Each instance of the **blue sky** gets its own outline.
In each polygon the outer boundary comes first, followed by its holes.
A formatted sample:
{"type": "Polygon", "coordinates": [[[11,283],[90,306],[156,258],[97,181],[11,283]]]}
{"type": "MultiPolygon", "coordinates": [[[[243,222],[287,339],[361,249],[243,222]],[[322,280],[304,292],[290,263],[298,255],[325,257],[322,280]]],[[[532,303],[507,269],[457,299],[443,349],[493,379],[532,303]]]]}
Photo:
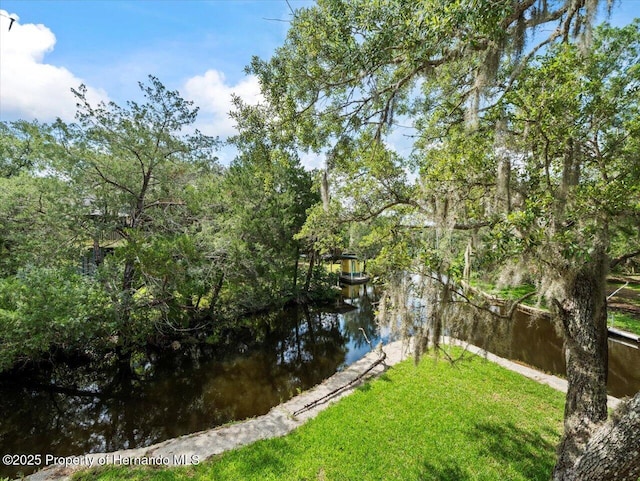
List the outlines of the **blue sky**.
{"type": "MultiPolygon", "coordinates": [[[[66,67],[93,86],[104,88],[116,97],[120,91],[135,90],[135,80],[142,80],[149,74],[154,74],[169,84],[178,84],[209,69],[213,69],[223,72],[230,83],[237,83],[244,77],[243,68],[254,54],[267,58],[285,37],[287,23],[268,19],[287,19],[291,16],[285,0],[244,1],[240,0],[163,0],[1,0],[0,8],[20,17],[20,24],[43,24],[52,31],[56,38],[55,48],[46,56],[47,63],[66,67]]],[[[291,0],[291,6],[301,6],[310,2],[291,0]]]]}
{"type": "MultiPolygon", "coordinates": [[[[0,59],[0,120],[33,119],[49,122],[59,116],[68,121],[74,120],[75,103],[69,89],[85,82],[93,100],[113,100],[119,103],[139,98],[138,81],[144,81],[150,73],[156,76],[169,88],[179,90],[184,97],[193,100],[201,109],[198,127],[206,133],[223,137],[233,133],[233,124],[227,115],[230,108],[230,96],[233,91],[251,102],[260,99],[257,80],[246,76],[243,70],[254,54],[267,59],[284,40],[291,15],[290,8],[285,0],[0,0],[0,59]],[[19,18],[9,32],[7,15],[19,18]]],[[[610,22],[622,26],[640,15],[640,0],[618,0],[610,22]]],[[[293,9],[312,4],[311,0],[288,0],[293,9]]],[[[317,162],[309,157],[308,163],[317,162]]],[[[220,154],[223,159],[229,152],[220,154]]]]}
{"type": "Polygon", "coordinates": [[[69,89],[85,83],[93,100],[113,100],[120,104],[140,96],[137,81],[145,81],[150,74],[158,77],[168,88],[179,90],[184,97],[195,101],[201,108],[198,127],[206,133],[223,137],[233,133],[233,123],[228,117],[231,92],[237,93],[249,101],[257,101],[259,92],[256,79],[246,76],[244,69],[254,55],[267,59],[284,40],[291,15],[290,6],[295,9],[313,3],[306,0],[249,0],[0,0],[0,13],[19,18],[9,31],[7,17],[0,17],[0,75],[0,120],[33,119],[50,122],[59,116],[68,121],[73,120],[75,105],[69,89]]]}

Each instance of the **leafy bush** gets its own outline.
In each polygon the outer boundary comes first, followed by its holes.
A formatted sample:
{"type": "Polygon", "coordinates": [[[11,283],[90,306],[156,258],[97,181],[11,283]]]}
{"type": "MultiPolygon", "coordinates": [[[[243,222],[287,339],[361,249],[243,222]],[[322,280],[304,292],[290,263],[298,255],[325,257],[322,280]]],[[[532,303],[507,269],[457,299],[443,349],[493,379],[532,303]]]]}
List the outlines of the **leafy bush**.
{"type": "Polygon", "coordinates": [[[90,350],[96,339],[107,337],[115,325],[110,315],[109,300],[101,286],[91,278],[81,275],[72,265],[64,267],[34,267],[23,269],[14,276],[0,280],[0,370],[8,369],[18,362],[38,359],[50,351],[53,346],[60,350],[90,350]]]}

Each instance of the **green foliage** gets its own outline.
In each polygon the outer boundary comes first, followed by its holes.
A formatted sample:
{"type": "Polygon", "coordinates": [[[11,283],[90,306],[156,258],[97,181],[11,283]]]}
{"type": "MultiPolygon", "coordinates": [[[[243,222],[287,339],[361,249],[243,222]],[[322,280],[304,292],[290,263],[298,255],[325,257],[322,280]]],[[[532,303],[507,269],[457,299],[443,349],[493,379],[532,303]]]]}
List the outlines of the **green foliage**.
{"type": "Polygon", "coordinates": [[[0,276],[13,275],[24,265],[49,265],[54,261],[79,255],[74,239],[74,220],[70,214],[69,200],[73,189],[61,179],[54,177],[34,176],[25,171],[7,178],[0,177],[0,276]]]}
{"type": "MultiPolygon", "coordinates": [[[[355,246],[345,235],[353,222],[388,216],[395,219],[396,230],[432,222],[446,229],[466,230],[474,237],[476,258],[493,267],[515,259],[552,258],[560,271],[593,255],[587,248],[600,238],[603,212],[620,225],[635,222],[637,163],[630,161],[637,137],[636,26],[619,31],[605,26],[595,33],[590,51],[586,50],[596,1],[575,7],[569,2],[553,2],[553,8],[563,18],[556,32],[544,42],[550,44],[543,56],[533,61],[534,51],[522,56],[527,25],[556,22],[559,17],[522,2],[481,2],[472,7],[466,2],[413,2],[350,2],[327,0],[296,12],[285,43],[268,62],[254,59],[249,70],[259,77],[268,102],[277,112],[271,123],[302,146],[325,154],[331,189],[331,204],[314,209],[300,237],[314,239],[321,251],[355,246]],[[397,124],[414,125],[414,155],[401,159],[383,141],[398,131],[397,124]],[[584,33],[580,47],[570,42],[554,45],[556,39],[568,40],[572,24],[576,35],[584,33]],[[572,172],[580,176],[579,188],[565,189],[572,172]],[[420,176],[414,184],[407,175],[412,168],[420,176]]],[[[447,240],[448,234],[441,232],[439,246],[444,260],[447,250],[467,243],[447,240]]],[[[445,264],[453,269],[461,257],[455,252],[445,264]]],[[[423,243],[426,236],[412,235],[412,242],[423,243]]],[[[404,235],[396,235],[397,242],[405,242],[404,235]]]]}
{"type": "MultiPolygon", "coordinates": [[[[466,128],[477,123],[465,117],[477,116],[481,97],[492,103],[501,93],[491,88],[497,78],[509,83],[511,74],[521,68],[519,56],[524,44],[527,15],[539,24],[557,20],[529,4],[508,2],[446,2],[385,2],[324,0],[309,8],[296,10],[286,41],[269,61],[254,59],[248,71],[259,76],[267,102],[276,110],[270,124],[300,146],[326,155],[326,168],[331,187],[331,203],[313,209],[300,237],[314,241],[321,253],[344,249],[360,251],[360,245],[347,235],[353,222],[367,222],[380,216],[395,223],[395,241],[403,243],[408,236],[412,243],[425,243],[417,231],[406,236],[396,231],[436,222],[451,228],[461,223],[468,229],[496,224],[502,218],[493,201],[496,169],[501,159],[488,153],[495,147],[490,125],[476,131],[466,128]],[[413,125],[414,154],[409,158],[399,156],[384,141],[400,131],[397,125],[413,125]],[[410,170],[420,173],[416,182],[411,181],[410,170]]],[[[555,2],[553,7],[566,14],[563,29],[575,22],[578,33],[585,17],[591,15],[592,4],[575,9],[566,2],[555,2]]],[[[452,248],[443,231],[439,249],[452,248]]],[[[380,258],[378,265],[392,266],[397,260],[380,258]]],[[[376,244],[369,235],[361,250],[376,244]]],[[[382,252],[381,247],[367,254],[375,257],[382,252]]],[[[458,261],[453,259],[445,263],[453,267],[458,261]]],[[[483,115],[489,120],[494,108],[483,115]]]]}
{"type": "Polygon", "coordinates": [[[554,478],[568,480],[575,459],[590,459],[591,452],[582,441],[593,435],[593,428],[570,418],[589,419],[595,426],[606,417],[606,297],[604,281],[610,267],[640,253],[638,234],[640,170],[638,155],[640,99],[639,76],[640,20],[620,30],[606,26],[591,30],[599,1],[503,2],[385,2],[325,0],[295,13],[285,43],[269,61],[254,60],[249,71],[259,77],[266,98],[277,110],[274,123],[307,148],[326,155],[326,177],[330,179],[332,198],[314,211],[305,228],[307,238],[325,231],[345,241],[351,222],[369,222],[378,217],[392,225],[371,229],[388,243],[359,235],[359,243],[380,248],[369,267],[386,276],[387,289],[380,306],[380,318],[401,325],[401,332],[433,333],[436,340],[448,318],[478,314],[460,300],[452,283],[479,271],[506,284],[532,280],[554,311],[566,338],[569,386],[566,432],[554,478]],[[412,155],[402,157],[392,150],[395,139],[408,126],[412,155]],[[528,29],[547,24],[550,34],[525,53],[528,29]],[[426,315],[410,313],[407,305],[418,296],[424,297],[426,315]]]}
{"type": "Polygon", "coordinates": [[[74,92],[78,100],[78,124],[66,125],[58,121],[54,128],[60,139],[58,155],[51,162],[52,168],[74,188],[74,213],[77,223],[74,229],[81,242],[102,246],[105,236],[116,236],[117,242],[111,255],[97,263],[97,276],[106,287],[119,322],[118,341],[124,347],[145,341],[148,334],[163,323],[183,325],[182,312],[189,307],[193,296],[202,296],[205,289],[201,284],[194,292],[184,292],[195,287],[188,267],[196,261],[204,263],[205,259],[194,254],[192,248],[182,241],[184,232],[199,227],[198,210],[194,211],[193,190],[188,190],[199,176],[207,178],[216,173],[216,158],[212,155],[218,141],[198,133],[183,134],[195,121],[198,109],[180,97],[178,92],[167,90],[155,77],[150,77],[148,84],[139,84],[146,103],[128,102],[125,108],[113,103],[92,106],[86,98],[86,88],[82,86],[74,92]]]}
{"type": "MultiPolygon", "coordinates": [[[[74,91],[78,100],[78,124],[56,123],[52,126],[20,122],[0,125],[0,275],[3,285],[3,339],[7,344],[0,371],[18,361],[34,360],[56,350],[85,349],[97,353],[99,348],[114,349],[125,357],[164,335],[170,339],[199,326],[211,329],[216,320],[282,304],[296,297],[305,271],[296,264],[307,245],[293,238],[306,219],[306,211],[318,198],[311,188],[312,174],[304,170],[288,140],[265,128],[265,111],[237,103],[236,117],[241,132],[234,140],[241,153],[227,170],[219,166],[213,153],[219,142],[197,132],[188,134],[199,110],[175,92],[168,90],[154,76],[141,86],[144,103],[90,105],[84,86],[74,91]],[[15,340],[30,334],[30,343],[21,344],[15,340]],[[83,258],[86,277],[77,274],[83,258]],[[44,295],[59,300],[48,307],[44,295]],[[48,283],[48,289],[41,289],[38,279],[48,283]],[[54,293],[67,288],[63,296],[54,293]]],[[[311,287],[321,294],[327,282],[314,275],[311,287]]]]}
{"type": "Polygon", "coordinates": [[[23,173],[33,172],[37,168],[42,166],[43,158],[43,141],[46,136],[44,127],[36,122],[31,123],[23,121],[11,122],[13,123],[0,122],[0,178],[10,178],[23,173]]]}
{"type": "Polygon", "coordinates": [[[402,242],[389,244],[382,247],[378,255],[369,263],[370,272],[375,275],[388,275],[393,272],[400,273],[409,269],[411,265],[412,261],[407,244],[402,242]]]}
{"type": "Polygon", "coordinates": [[[0,280],[0,337],[1,343],[0,370],[8,369],[19,361],[34,359],[59,351],[70,351],[81,349],[87,353],[91,353],[91,349],[105,343],[106,339],[117,327],[109,299],[99,283],[90,278],[79,274],[76,266],[62,266],[60,267],[34,267],[23,269],[16,275],[0,280]]]}
{"type": "MultiPolygon", "coordinates": [[[[639,173],[639,166],[632,152],[637,142],[636,127],[640,106],[638,68],[640,39],[639,24],[635,23],[620,30],[604,26],[595,31],[593,48],[586,54],[580,52],[576,46],[569,44],[558,45],[527,67],[513,88],[503,99],[502,109],[509,112],[510,129],[518,133],[513,139],[513,148],[523,152],[522,161],[512,180],[515,189],[522,189],[526,202],[513,205],[514,210],[506,219],[505,228],[510,229],[523,252],[536,253],[562,277],[569,266],[581,263],[591,258],[594,247],[608,243],[609,232],[616,233],[637,216],[639,173]]],[[[624,247],[625,251],[632,250],[637,240],[627,237],[632,242],[624,247]]]]}
{"type": "Polygon", "coordinates": [[[307,251],[307,246],[300,237],[295,236],[306,220],[307,210],[320,198],[312,188],[312,173],[305,171],[290,140],[267,122],[272,113],[266,106],[248,107],[237,98],[234,116],[239,121],[240,133],[231,140],[240,148],[240,155],[229,167],[222,186],[226,206],[225,236],[228,240],[231,270],[226,275],[226,288],[227,302],[235,304],[242,310],[260,309],[275,304],[282,304],[296,297],[302,288],[300,262],[300,254],[307,251]]]}

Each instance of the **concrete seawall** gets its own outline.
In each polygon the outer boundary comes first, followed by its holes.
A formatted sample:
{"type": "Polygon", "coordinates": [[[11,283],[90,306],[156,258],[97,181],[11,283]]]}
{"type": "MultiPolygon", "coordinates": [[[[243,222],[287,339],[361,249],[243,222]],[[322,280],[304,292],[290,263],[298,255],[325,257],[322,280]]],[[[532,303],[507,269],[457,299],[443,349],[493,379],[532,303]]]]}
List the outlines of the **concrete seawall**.
{"type": "MultiPolygon", "coordinates": [[[[131,465],[152,465],[173,466],[197,464],[210,457],[241,446],[247,445],[259,440],[283,436],[300,426],[333,403],[352,392],[365,381],[381,374],[389,367],[407,358],[411,353],[410,342],[397,341],[384,346],[385,359],[382,363],[380,352],[372,352],[343,371],[337,373],[313,388],[271,409],[267,414],[244,421],[172,439],[146,447],[106,453],[98,453],[55,459],[56,463],[27,477],[29,481],[55,481],[67,480],[77,470],[108,464],[131,465]]],[[[567,390],[567,381],[494,355],[479,348],[454,339],[444,339],[443,342],[458,345],[499,365],[563,392],[567,390]]],[[[609,396],[609,408],[615,408],[620,400],[609,396]]]]}

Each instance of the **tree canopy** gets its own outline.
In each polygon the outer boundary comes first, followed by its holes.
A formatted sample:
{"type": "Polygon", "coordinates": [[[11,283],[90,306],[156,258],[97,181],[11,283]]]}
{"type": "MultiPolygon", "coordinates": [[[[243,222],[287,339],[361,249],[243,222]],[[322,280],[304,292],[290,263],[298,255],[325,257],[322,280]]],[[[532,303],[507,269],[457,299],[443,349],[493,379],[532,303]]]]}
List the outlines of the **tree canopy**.
{"type": "MultiPolygon", "coordinates": [[[[620,29],[605,26],[592,29],[598,2],[567,1],[471,2],[353,2],[326,0],[296,13],[284,44],[269,61],[254,59],[249,70],[258,75],[268,100],[278,107],[277,123],[303,146],[325,155],[330,201],[316,207],[304,229],[310,239],[317,232],[322,250],[322,237],[356,221],[370,223],[379,240],[375,261],[390,288],[381,302],[381,315],[390,314],[395,323],[399,311],[405,323],[418,320],[417,333],[442,333],[442,323],[456,315],[474,315],[457,300],[473,296],[460,290],[457,284],[484,272],[505,283],[526,277],[537,286],[540,297],[546,298],[565,340],[569,386],[564,434],[553,479],[637,479],[640,459],[624,449],[639,445],[636,435],[597,446],[593,443],[608,429],[606,405],[607,334],[605,278],[611,268],[640,250],[638,234],[638,70],[639,22],[620,29]],[[398,289],[406,293],[407,276],[414,272],[428,294],[428,318],[411,316],[398,289]],[[406,132],[411,155],[400,155],[392,148],[398,132],[406,132]],[[598,475],[587,474],[598,455],[602,466],[598,475]]],[[[637,427],[637,408],[615,426],[637,427]]],[[[372,245],[372,238],[364,236],[363,245],[372,245]]]]}
{"type": "Polygon", "coordinates": [[[379,318],[416,335],[418,348],[437,344],[445,328],[455,334],[453,319],[491,311],[468,283],[477,278],[509,284],[527,278],[547,306],[564,337],[568,385],[564,430],[553,480],[636,480],[640,474],[640,393],[610,417],[607,411],[607,304],[605,280],[610,271],[640,252],[640,20],[622,28],[594,24],[599,0],[457,0],[448,2],[391,0],[319,0],[314,6],[295,11],[285,42],[269,60],[254,58],[247,71],[258,76],[265,101],[256,107],[233,101],[238,134],[231,140],[241,152],[228,168],[218,164],[214,153],[220,142],[193,129],[198,109],[152,76],[140,85],[145,101],[91,105],[82,86],[74,90],[78,103],[77,123],[0,123],[0,370],[62,351],[112,351],[128,367],[132,353],[151,343],[169,342],[176,333],[214,332],[224,320],[267,307],[312,299],[328,290],[327,274],[317,266],[319,255],[351,250],[369,259],[368,266],[387,288],[378,307],[379,318]],[[324,172],[307,172],[299,162],[303,151],[325,156],[324,172]],[[426,315],[416,315],[407,301],[423,295],[426,315]]]}
{"type": "MultiPolygon", "coordinates": [[[[265,113],[239,104],[235,115],[240,132],[235,140],[241,155],[228,167],[219,165],[214,154],[220,142],[193,129],[198,109],[152,76],[147,83],[139,83],[145,101],[91,105],[82,86],[74,91],[78,101],[77,122],[47,124],[20,122],[0,125],[0,168],[2,185],[0,211],[0,370],[48,357],[81,353],[101,359],[103,352],[114,352],[125,370],[130,367],[131,356],[151,345],[160,348],[187,337],[202,342],[244,314],[302,299],[298,259],[303,247],[294,237],[306,219],[306,209],[318,199],[311,188],[312,174],[303,169],[295,152],[281,139],[270,135],[259,120],[265,113]]],[[[306,295],[311,297],[326,286],[317,282],[306,295]]]]}

